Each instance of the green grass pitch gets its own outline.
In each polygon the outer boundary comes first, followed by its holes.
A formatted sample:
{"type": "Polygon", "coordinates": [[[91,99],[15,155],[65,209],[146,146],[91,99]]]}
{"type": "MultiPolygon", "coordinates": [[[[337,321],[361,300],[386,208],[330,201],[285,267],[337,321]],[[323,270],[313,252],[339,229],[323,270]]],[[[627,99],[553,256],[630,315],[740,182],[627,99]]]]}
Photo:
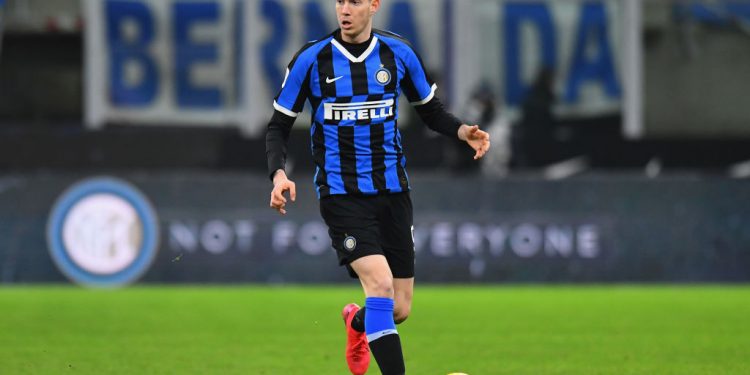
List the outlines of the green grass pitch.
{"type": "MultiPolygon", "coordinates": [[[[347,301],[363,302],[359,288],[352,286],[269,287],[261,286],[206,287],[200,286],[141,286],[112,291],[90,290],[68,286],[32,286],[0,288],[0,374],[348,374],[343,357],[344,329],[339,310],[347,301]]],[[[456,371],[471,374],[750,374],[750,286],[428,286],[418,285],[411,318],[398,327],[403,343],[408,374],[443,375],[456,371]]],[[[380,374],[374,361],[369,374],[380,374]]]]}

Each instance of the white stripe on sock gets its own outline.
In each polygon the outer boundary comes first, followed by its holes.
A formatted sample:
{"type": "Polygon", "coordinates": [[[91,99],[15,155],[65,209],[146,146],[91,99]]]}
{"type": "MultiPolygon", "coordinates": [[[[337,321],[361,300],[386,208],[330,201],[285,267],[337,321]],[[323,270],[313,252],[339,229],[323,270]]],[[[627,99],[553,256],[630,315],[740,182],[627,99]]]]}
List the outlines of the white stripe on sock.
{"type": "Polygon", "coordinates": [[[368,343],[376,340],[384,336],[392,334],[398,334],[397,330],[395,329],[387,329],[381,331],[370,334],[367,335],[367,337],[368,343]]]}

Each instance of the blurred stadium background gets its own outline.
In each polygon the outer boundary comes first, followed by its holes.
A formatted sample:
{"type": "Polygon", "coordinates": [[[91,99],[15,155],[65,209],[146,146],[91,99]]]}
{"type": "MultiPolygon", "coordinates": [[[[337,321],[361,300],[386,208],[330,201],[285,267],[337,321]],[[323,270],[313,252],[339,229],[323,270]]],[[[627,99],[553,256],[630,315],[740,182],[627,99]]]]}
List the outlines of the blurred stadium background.
{"type": "MultiPolygon", "coordinates": [[[[477,344],[461,337],[444,337],[444,353],[416,352],[406,362],[418,375],[462,371],[474,374],[527,373],[749,373],[750,297],[750,177],[750,2],[731,0],[384,0],[375,25],[409,38],[438,83],[440,97],[460,119],[483,126],[492,134],[492,151],[477,164],[465,146],[430,132],[411,111],[403,111],[400,121],[413,191],[418,284],[456,284],[450,295],[468,304],[483,300],[494,312],[515,307],[518,325],[486,313],[471,329],[485,330],[481,342],[486,351],[469,350],[477,344]],[[546,364],[508,349],[508,345],[534,345],[532,339],[544,339],[535,323],[544,322],[559,344],[576,343],[572,350],[548,343],[533,354],[552,359],[546,364]],[[646,321],[665,335],[636,334],[623,341],[620,333],[646,321]],[[620,343],[591,363],[579,353],[607,346],[608,339],[620,343]],[[633,345],[685,345],[684,350],[632,350],[633,345]],[[632,319],[589,321],[600,314],[623,317],[625,310],[632,319]],[[714,287],[692,289],[693,283],[721,283],[714,287]],[[574,335],[592,321],[587,338],[574,335]],[[625,282],[652,286],[621,289],[625,282]],[[559,290],[545,283],[578,285],[559,290]],[[549,299],[549,305],[535,305],[536,297],[549,299]],[[700,304],[718,295],[712,307],[700,304]],[[682,284],[677,289],[652,284],[682,284]]],[[[239,341],[230,326],[204,325],[218,316],[238,323],[254,305],[237,301],[246,298],[270,305],[253,319],[264,320],[275,314],[274,303],[291,303],[319,287],[356,300],[362,296],[336,263],[313,190],[307,115],[297,120],[289,146],[289,165],[300,195],[284,218],[267,208],[270,185],[266,173],[264,130],[287,63],[303,42],[326,35],[336,26],[332,0],[0,0],[0,286],[0,346],[0,373],[310,373],[344,373],[344,363],[328,357],[301,370],[288,364],[282,347],[299,355],[294,331],[277,342],[239,341]],[[45,342],[67,345],[108,345],[151,348],[126,363],[107,350],[86,354],[52,349],[45,342]],[[104,339],[124,335],[140,322],[106,314],[143,298],[155,304],[134,303],[132,319],[164,313],[128,340],[104,339]],[[191,323],[174,341],[159,341],[148,333],[166,323],[165,337],[180,329],[168,322],[175,307],[191,323]],[[191,308],[184,295],[198,304],[216,301],[227,309],[200,309],[188,319],[182,313],[191,308]],[[69,284],[97,287],[131,287],[105,295],[69,284]],[[190,333],[218,346],[209,353],[190,341],[190,333]],[[271,345],[266,351],[244,352],[235,346],[271,345]],[[187,354],[155,347],[174,345],[189,346],[187,354]],[[276,357],[277,361],[244,363],[242,358],[276,357]],[[102,329],[82,335],[82,320],[102,329]],[[253,287],[226,290],[218,284],[249,284],[253,287]],[[193,358],[219,354],[201,365],[193,358]],[[300,292],[291,299],[275,299],[291,291],[300,292]],[[173,359],[150,369],[164,355],[173,359]]],[[[341,328],[334,316],[310,318],[302,311],[273,322],[317,319],[310,335],[341,328]]],[[[414,347],[435,329],[414,319],[414,347]]],[[[431,286],[425,294],[425,306],[440,300],[440,287],[431,286]]],[[[340,351],[338,335],[319,346],[340,351]]]]}

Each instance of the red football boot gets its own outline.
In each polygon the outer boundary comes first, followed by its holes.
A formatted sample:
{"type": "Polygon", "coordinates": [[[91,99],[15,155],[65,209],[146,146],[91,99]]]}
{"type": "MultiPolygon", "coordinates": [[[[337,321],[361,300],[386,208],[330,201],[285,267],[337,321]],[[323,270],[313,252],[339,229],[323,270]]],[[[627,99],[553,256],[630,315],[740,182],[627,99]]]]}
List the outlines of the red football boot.
{"type": "Polygon", "coordinates": [[[366,373],[370,362],[370,352],[365,333],[357,331],[351,327],[351,323],[356,313],[361,309],[356,303],[350,303],[343,308],[342,315],[346,326],[347,336],[346,357],[347,363],[352,374],[357,375],[362,375],[366,373]]]}

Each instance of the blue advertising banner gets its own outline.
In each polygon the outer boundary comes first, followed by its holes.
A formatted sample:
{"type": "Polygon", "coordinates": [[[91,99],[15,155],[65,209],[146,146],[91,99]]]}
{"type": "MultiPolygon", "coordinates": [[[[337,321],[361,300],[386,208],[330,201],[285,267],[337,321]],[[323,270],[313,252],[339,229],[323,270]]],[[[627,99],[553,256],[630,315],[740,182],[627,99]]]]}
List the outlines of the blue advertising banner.
{"type": "MultiPolygon", "coordinates": [[[[414,231],[417,279],[421,282],[457,283],[488,282],[750,282],[750,187],[745,180],[674,178],[649,179],[633,177],[584,178],[555,182],[524,179],[487,180],[418,175],[411,176],[415,211],[414,231]]],[[[313,187],[298,183],[298,198],[285,217],[268,208],[269,184],[265,176],[202,173],[198,174],[133,174],[117,176],[79,176],[63,175],[7,176],[0,179],[0,283],[60,282],[68,281],[99,287],[113,287],[135,282],[158,283],[327,283],[348,281],[347,272],[339,266],[325,225],[320,218],[313,187]]]]}

